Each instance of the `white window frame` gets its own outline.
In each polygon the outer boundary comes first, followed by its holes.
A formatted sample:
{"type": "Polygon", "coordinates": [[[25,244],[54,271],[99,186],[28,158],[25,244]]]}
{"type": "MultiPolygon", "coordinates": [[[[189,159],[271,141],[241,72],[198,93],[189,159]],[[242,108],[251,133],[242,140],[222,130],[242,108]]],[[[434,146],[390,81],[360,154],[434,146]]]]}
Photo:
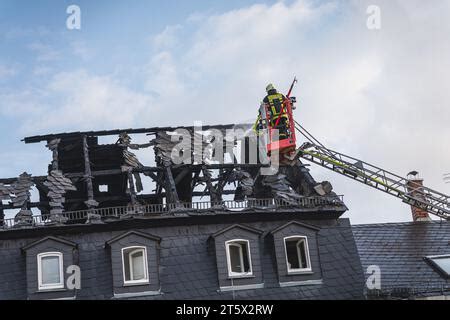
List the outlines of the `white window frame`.
{"type": "Polygon", "coordinates": [[[445,255],[440,255],[426,256],[425,259],[429,261],[434,269],[438,271],[447,278],[450,278],[450,272],[447,271],[440,266],[435,260],[444,259],[450,259],[450,254],[443,254],[445,255]]]}
{"type": "MultiPolygon", "coordinates": [[[[234,239],[225,242],[226,252],[228,273],[229,277],[242,277],[253,276],[253,272],[251,254],[250,244],[249,240],[243,239],[234,239]],[[240,245],[241,249],[240,251],[240,255],[241,263],[244,264],[243,257],[242,244],[238,244],[240,243],[238,242],[245,242],[247,246],[247,253],[249,265],[249,272],[234,272],[232,271],[231,262],[230,249],[229,249],[231,245],[240,245]]],[[[244,269],[242,265],[242,270],[244,269]]]]}
{"type": "MultiPolygon", "coordinates": [[[[287,270],[288,274],[295,274],[307,272],[312,272],[310,257],[308,242],[307,237],[305,236],[296,235],[292,236],[284,237],[283,240],[285,251],[285,257],[287,270]],[[298,258],[301,259],[301,255],[299,246],[299,242],[303,240],[305,244],[305,253],[307,268],[290,268],[288,259],[287,248],[286,244],[287,240],[293,240],[291,239],[296,239],[298,240],[296,245],[298,258]]],[[[301,265],[300,262],[299,260],[299,265],[301,265]]]]}
{"type": "Polygon", "coordinates": [[[63,260],[63,254],[60,252],[45,252],[43,253],[39,253],[37,256],[37,261],[38,283],[38,290],[42,290],[63,289],[64,287],[64,283],[63,260]],[[59,283],[51,284],[43,284],[42,281],[42,258],[46,258],[44,257],[58,257],[59,261],[59,275],[60,281],[59,283]]]}
{"type": "MultiPolygon", "coordinates": [[[[149,283],[148,263],[147,256],[147,247],[143,246],[129,246],[131,247],[126,247],[121,249],[122,267],[123,279],[124,285],[136,285],[149,283]],[[144,269],[145,277],[144,279],[136,280],[126,280],[124,252],[126,251],[124,250],[132,250],[127,254],[130,256],[137,251],[143,251],[144,269]]],[[[132,259],[128,258],[129,263],[130,273],[130,278],[133,278],[132,273],[132,259]]]]}

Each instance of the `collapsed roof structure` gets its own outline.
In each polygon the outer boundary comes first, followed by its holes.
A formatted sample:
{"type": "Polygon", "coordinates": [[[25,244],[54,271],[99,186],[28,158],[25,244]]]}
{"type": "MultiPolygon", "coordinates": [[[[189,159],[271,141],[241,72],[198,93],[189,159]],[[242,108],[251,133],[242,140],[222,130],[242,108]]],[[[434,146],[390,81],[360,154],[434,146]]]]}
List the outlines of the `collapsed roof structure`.
{"type": "Polygon", "coordinates": [[[289,165],[281,166],[274,175],[261,175],[261,168],[267,167],[264,150],[253,159],[252,144],[259,143],[246,133],[251,126],[230,124],[198,127],[169,127],[80,132],[43,135],[24,138],[25,143],[45,142],[52,155],[47,176],[32,176],[25,172],[19,177],[0,179],[0,199],[5,200],[0,206],[0,229],[60,224],[93,223],[136,216],[149,217],[157,215],[189,215],[201,211],[205,213],[229,212],[233,210],[281,210],[288,207],[290,211],[315,208],[321,211],[325,209],[342,213],[347,209],[340,198],[333,192],[330,182],[316,183],[306,166],[298,160],[289,165]],[[133,150],[153,150],[155,165],[148,166],[140,162],[133,150]],[[132,135],[148,135],[148,141],[139,145],[132,142],[132,135]],[[117,142],[108,144],[99,144],[99,137],[117,137],[117,142]],[[31,202],[30,190],[34,185],[39,195],[39,201],[31,202]],[[14,217],[5,218],[3,212],[8,209],[18,209],[14,217]],[[221,154],[228,161],[216,161],[221,154]],[[40,214],[32,213],[33,208],[39,209],[40,214]]]}

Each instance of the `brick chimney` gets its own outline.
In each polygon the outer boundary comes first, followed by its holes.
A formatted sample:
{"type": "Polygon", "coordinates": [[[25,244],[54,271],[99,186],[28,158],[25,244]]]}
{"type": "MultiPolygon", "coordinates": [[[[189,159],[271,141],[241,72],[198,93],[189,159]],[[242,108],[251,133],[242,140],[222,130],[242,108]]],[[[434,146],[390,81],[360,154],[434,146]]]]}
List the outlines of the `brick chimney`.
{"type": "MultiPolygon", "coordinates": [[[[420,191],[423,190],[423,179],[417,177],[419,172],[413,171],[408,174],[408,180],[407,184],[408,192],[413,196],[420,199],[426,200],[424,196],[420,191]]],[[[427,211],[413,206],[411,206],[413,221],[432,221],[427,211]]]]}

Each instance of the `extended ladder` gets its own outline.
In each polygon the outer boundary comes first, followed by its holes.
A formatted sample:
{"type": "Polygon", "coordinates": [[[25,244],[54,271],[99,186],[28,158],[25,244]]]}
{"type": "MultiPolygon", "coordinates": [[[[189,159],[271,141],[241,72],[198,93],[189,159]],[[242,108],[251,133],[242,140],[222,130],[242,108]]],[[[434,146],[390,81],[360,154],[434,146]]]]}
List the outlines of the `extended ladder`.
{"type": "Polygon", "coordinates": [[[358,181],[374,188],[392,195],[400,199],[406,203],[426,211],[441,218],[450,219],[450,198],[449,196],[416,183],[412,181],[363,161],[329,149],[324,146],[299,124],[296,121],[296,128],[309,142],[304,143],[301,147],[296,150],[294,154],[289,157],[290,161],[300,157],[328,169],[358,181]]]}

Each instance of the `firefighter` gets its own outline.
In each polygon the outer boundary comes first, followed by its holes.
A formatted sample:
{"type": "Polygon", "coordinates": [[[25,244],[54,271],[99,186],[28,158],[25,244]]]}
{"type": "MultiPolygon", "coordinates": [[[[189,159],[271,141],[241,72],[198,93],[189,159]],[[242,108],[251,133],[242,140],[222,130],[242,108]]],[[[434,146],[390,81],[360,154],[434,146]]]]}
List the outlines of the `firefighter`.
{"type": "MultiPolygon", "coordinates": [[[[279,136],[281,140],[287,137],[287,132],[288,118],[287,111],[283,104],[286,98],[283,94],[277,92],[273,84],[269,84],[266,88],[267,95],[263,100],[264,103],[268,105],[268,109],[270,113],[270,123],[271,127],[279,130],[279,136]],[[277,120],[279,125],[276,126],[277,120]]],[[[261,126],[261,119],[260,114],[254,125],[254,129],[257,133],[261,126]]]]}

